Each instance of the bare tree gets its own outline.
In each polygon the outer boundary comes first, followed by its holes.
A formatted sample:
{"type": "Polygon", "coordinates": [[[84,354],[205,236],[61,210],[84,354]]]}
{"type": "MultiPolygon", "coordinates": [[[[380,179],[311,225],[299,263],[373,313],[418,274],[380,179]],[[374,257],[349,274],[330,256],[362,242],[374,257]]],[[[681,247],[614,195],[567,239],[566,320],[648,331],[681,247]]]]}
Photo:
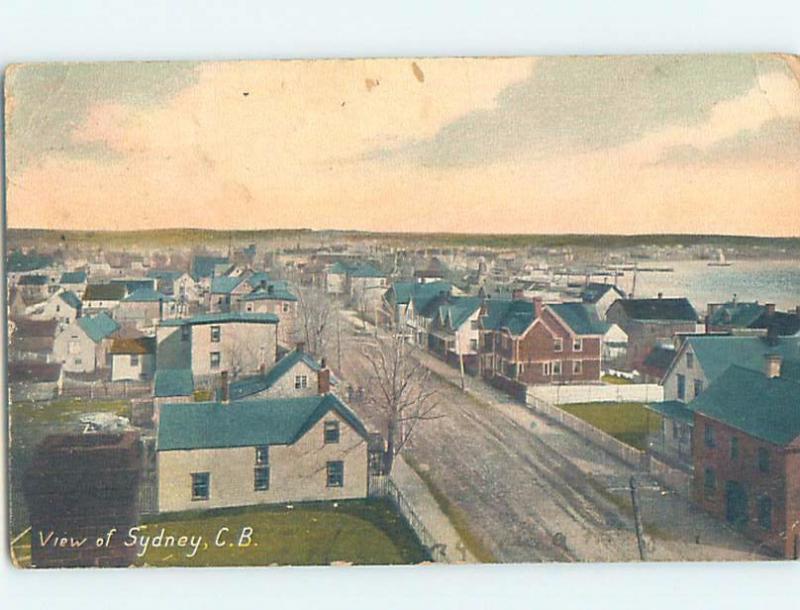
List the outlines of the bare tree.
{"type": "Polygon", "coordinates": [[[296,288],[298,300],[298,317],[297,330],[298,338],[305,342],[307,350],[318,358],[325,357],[329,342],[334,333],[335,319],[337,315],[336,306],[323,289],[313,286],[302,286],[298,284],[296,288]]]}
{"type": "Polygon", "coordinates": [[[385,424],[387,448],[384,457],[384,469],[387,474],[391,472],[394,459],[406,445],[419,422],[440,418],[442,415],[435,413],[439,403],[435,400],[436,391],[430,388],[430,372],[413,354],[414,347],[409,345],[399,333],[386,337],[376,337],[373,343],[364,347],[363,351],[370,368],[369,401],[382,413],[385,424]]]}

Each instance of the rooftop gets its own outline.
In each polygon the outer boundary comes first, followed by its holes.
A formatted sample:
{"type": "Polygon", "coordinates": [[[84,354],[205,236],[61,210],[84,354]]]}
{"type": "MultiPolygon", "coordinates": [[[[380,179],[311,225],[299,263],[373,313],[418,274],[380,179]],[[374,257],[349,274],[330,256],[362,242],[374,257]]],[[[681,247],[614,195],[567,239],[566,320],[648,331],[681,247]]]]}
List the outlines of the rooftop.
{"type": "Polygon", "coordinates": [[[652,321],[675,321],[696,322],[699,317],[687,298],[682,297],[676,298],[621,299],[617,301],[629,318],[637,320],[652,321]]]}
{"type": "Polygon", "coordinates": [[[107,284],[87,284],[83,297],[84,301],[90,301],[94,300],[101,301],[118,301],[124,298],[127,292],[127,289],[124,283],[111,283],[107,284]]]}
{"type": "Polygon", "coordinates": [[[86,316],[78,318],[76,321],[79,327],[83,329],[86,334],[96,343],[116,332],[120,327],[106,312],[102,312],[94,316],[86,316]]]}
{"type": "Polygon", "coordinates": [[[589,304],[578,302],[568,302],[564,303],[558,303],[548,304],[547,307],[569,326],[575,334],[582,335],[603,335],[607,331],[609,326],[599,319],[596,309],[589,304]]]}
{"type": "Polygon", "coordinates": [[[189,369],[160,369],[156,371],[154,379],[154,397],[161,397],[191,396],[194,391],[194,385],[192,371],[189,369]]]}
{"type": "Polygon", "coordinates": [[[305,364],[314,371],[320,371],[322,367],[318,362],[305,352],[293,351],[279,360],[264,374],[240,379],[230,383],[229,388],[230,400],[239,400],[263,391],[271,387],[297,364],[301,362],[305,364]]]}
{"type": "Polygon", "coordinates": [[[224,313],[210,313],[200,314],[186,318],[179,318],[163,320],[160,323],[161,326],[178,326],[202,324],[243,323],[277,324],[280,320],[275,314],[265,313],[233,312],[226,312],[224,313]]]}
{"type": "Polygon", "coordinates": [[[137,337],[133,338],[116,338],[113,340],[109,351],[113,354],[135,354],[139,355],[154,354],[156,349],[156,345],[155,338],[151,337],[137,337]]]}

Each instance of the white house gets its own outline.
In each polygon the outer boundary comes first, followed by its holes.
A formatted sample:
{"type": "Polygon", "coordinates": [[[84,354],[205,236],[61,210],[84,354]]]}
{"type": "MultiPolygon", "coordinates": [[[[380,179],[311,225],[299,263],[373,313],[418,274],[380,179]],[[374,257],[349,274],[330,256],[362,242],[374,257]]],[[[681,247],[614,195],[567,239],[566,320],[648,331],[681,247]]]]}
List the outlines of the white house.
{"type": "Polygon", "coordinates": [[[73,292],[62,290],[52,295],[42,302],[29,306],[26,310],[26,317],[35,320],[57,320],[60,329],[72,323],[80,316],[82,305],[81,301],[73,292]]]}
{"type": "Polygon", "coordinates": [[[111,369],[111,381],[124,381],[128,380],[139,381],[151,379],[155,370],[155,337],[137,337],[135,338],[117,338],[112,341],[109,350],[112,360],[111,369]]]}
{"type": "Polygon", "coordinates": [[[100,368],[109,368],[112,362],[107,358],[112,335],[118,331],[120,327],[107,313],[103,312],[93,316],[82,316],[64,328],[55,338],[53,345],[53,360],[62,364],[65,372],[90,373],[100,368]]]}

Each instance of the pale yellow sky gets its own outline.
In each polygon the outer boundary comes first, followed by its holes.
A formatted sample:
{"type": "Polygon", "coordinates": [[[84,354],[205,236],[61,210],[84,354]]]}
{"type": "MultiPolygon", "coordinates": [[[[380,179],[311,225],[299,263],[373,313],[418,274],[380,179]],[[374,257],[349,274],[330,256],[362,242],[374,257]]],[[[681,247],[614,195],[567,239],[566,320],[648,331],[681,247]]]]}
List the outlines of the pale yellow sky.
{"type": "Polygon", "coordinates": [[[568,59],[450,59],[50,65],[20,66],[8,71],[6,110],[9,226],[66,229],[144,229],[161,227],[362,229],[366,230],[523,233],[710,233],[800,236],[800,93],[797,60],[771,56],[568,59]]]}

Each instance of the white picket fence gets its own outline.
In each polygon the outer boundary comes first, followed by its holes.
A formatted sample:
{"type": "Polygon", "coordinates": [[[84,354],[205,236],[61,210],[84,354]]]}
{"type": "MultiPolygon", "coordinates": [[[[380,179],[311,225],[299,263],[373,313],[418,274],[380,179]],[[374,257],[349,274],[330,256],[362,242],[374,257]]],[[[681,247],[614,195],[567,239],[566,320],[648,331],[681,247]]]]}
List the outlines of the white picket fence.
{"type": "Polygon", "coordinates": [[[535,401],[543,401],[554,405],[593,402],[660,402],[664,400],[664,391],[663,386],[656,384],[597,384],[571,385],[551,385],[529,386],[527,393],[529,404],[535,401]]]}

